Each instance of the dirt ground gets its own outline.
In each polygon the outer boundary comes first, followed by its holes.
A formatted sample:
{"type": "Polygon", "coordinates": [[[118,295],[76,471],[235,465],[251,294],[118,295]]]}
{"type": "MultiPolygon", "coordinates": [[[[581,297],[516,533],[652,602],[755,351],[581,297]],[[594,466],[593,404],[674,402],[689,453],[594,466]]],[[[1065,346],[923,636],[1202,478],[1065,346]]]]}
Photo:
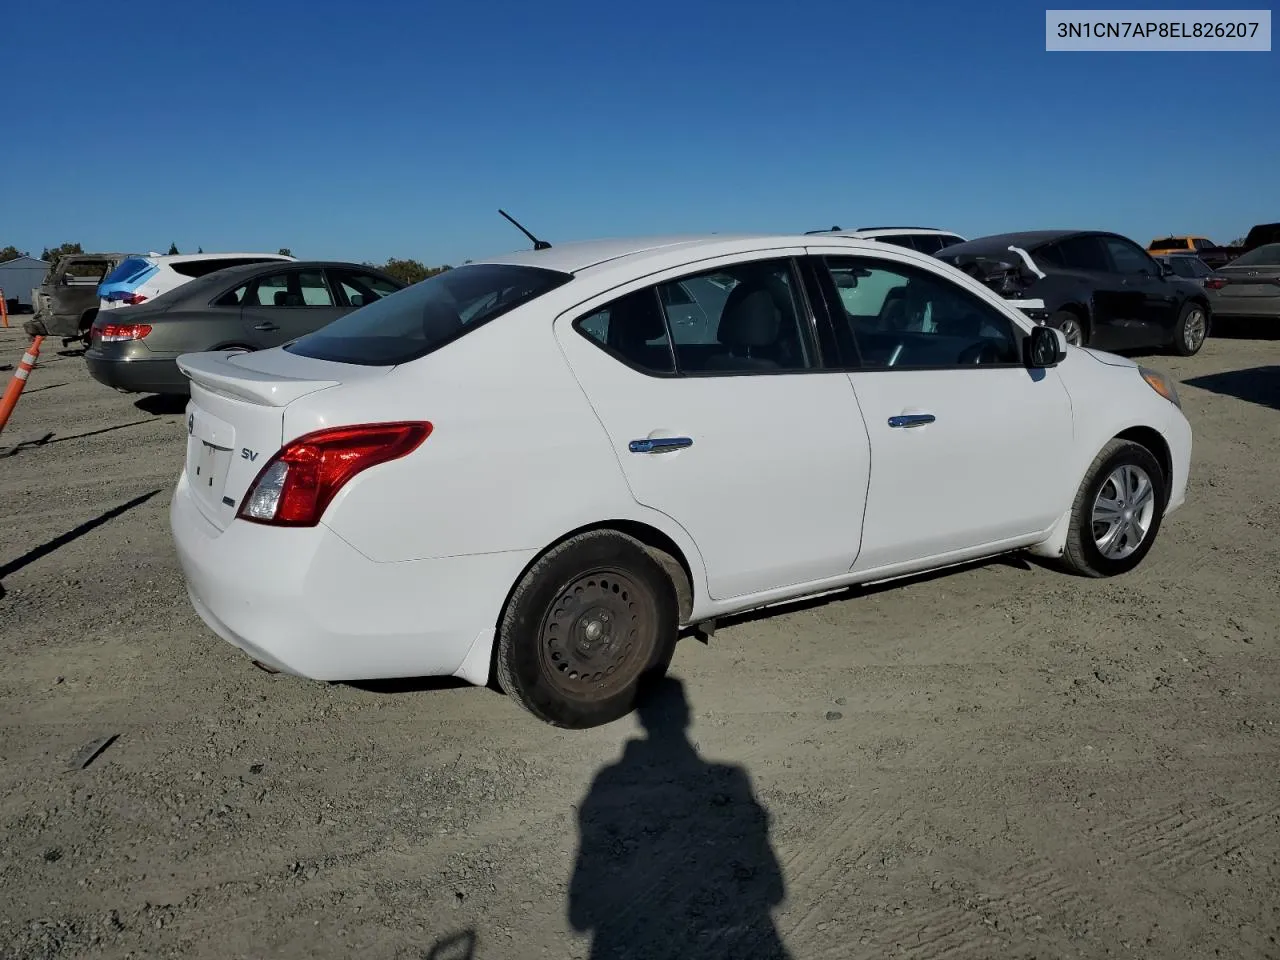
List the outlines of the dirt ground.
{"type": "MultiPolygon", "coordinates": [[[[1196,358],[1147,361],[1175,374],[1197,436],[1189,498],[1138,572],[1112,581],[1083,581],[1013,559],[850,594],[724,625],[709,643],[682,641],[660,710],[607,727],[577,734],[540,725],[495,691],[443,683],[330,685],[268,675],[206,630],[189,607],[167,532],[166,508],[184,451],[181,410],[115,393],[90,380],[79,357],[51,343],[0,443],[0,957],[296,958],[757,957],[774,935],[794,958],[1280,957],[1280,487],[1280,341],[1213,338],[1196,358]],[[87,768],[75,761],[96,739],[118,736],[87,768]],[[692,721],[686,733],[677,721],[683,695],[692,721]]],[[[25,340],[16,329],[0,331],[0,363],[17,361],[25,340]]]]}

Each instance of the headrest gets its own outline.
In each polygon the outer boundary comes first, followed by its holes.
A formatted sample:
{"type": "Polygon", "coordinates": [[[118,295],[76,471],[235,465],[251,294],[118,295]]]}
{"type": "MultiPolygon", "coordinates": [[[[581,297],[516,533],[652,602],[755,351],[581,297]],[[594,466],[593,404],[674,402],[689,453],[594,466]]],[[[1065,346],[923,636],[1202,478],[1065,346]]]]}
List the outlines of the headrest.
{"type": "Polygon", "coordinates": [[[781,315],[773,295],[763,284],[738,284],[729,294],[719,322],[717,336],[720,343],[732,347],[760,347],[775,343],[781,326],[781,315]]]}

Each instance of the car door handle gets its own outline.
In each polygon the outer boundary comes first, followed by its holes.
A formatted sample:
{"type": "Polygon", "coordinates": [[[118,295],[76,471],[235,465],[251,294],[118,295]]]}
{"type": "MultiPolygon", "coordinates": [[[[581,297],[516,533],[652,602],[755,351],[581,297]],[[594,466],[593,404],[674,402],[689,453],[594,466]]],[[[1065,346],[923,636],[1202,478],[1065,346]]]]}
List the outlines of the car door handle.
{"type": "Polygon", "coordinates": [[[888,425],[893,428],[908,428],[921,426],[935,422],[936,418],[933,414],[921,413],[923,414],[908,414],[892,416],[888,418],[888,425]]]}
{"type": "Polygon", "coordinates": [[[278,330],[280,326],[268,321],[263,322],[254,325],[254,329],[263,332],[270,332],[278,330]]]}
{"type": "Polygon", "coordinates": [[[630,452],[647,454],[660,453],[691,447],[694,439],[687,437],[660,437],[658,438],[648,438],[630,441],[628,448],[630,452]]]}

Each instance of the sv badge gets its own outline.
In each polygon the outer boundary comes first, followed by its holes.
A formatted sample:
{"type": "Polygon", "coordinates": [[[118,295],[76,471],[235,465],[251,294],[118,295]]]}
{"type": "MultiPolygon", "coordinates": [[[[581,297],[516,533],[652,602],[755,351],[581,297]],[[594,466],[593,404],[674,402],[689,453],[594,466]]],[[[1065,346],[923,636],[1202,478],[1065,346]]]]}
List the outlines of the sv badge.
{"type": "Polygon", "coordinates": [[[242,448],[241,453],[241,457],[252,462],[256,460],[259,455],[257,451],[253,451],[248,448],[242,448]]]}

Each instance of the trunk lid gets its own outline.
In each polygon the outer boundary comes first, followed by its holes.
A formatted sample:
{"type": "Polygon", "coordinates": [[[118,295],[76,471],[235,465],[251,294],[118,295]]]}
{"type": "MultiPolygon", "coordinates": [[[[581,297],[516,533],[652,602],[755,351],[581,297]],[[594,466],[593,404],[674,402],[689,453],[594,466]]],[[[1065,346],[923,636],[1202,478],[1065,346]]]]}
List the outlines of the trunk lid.
{"type": "Polygon", "coordinates": [[[220,530],[232,522],[247,491],[263,467],[290,437],[284,437],[284,417],[287,406],[302,397],[349,382],[383,376],[392,368],[355,366],[302,357],[277,349],[255,353],[213,352],[181,355],[176,363],[190,382],[191,399],[186,408],[187,448],[184,470],[199,510],[220,530]]]}
{"type": "Polygon", "coordinates": [[[1227,282],[1218,292],[1219,296],[1230,297],[1274,297],[1280,294],[1280,268],[1269,266],[1233,266],[1229,265],[1218,270],[1218,276],[1227,282]]]}

